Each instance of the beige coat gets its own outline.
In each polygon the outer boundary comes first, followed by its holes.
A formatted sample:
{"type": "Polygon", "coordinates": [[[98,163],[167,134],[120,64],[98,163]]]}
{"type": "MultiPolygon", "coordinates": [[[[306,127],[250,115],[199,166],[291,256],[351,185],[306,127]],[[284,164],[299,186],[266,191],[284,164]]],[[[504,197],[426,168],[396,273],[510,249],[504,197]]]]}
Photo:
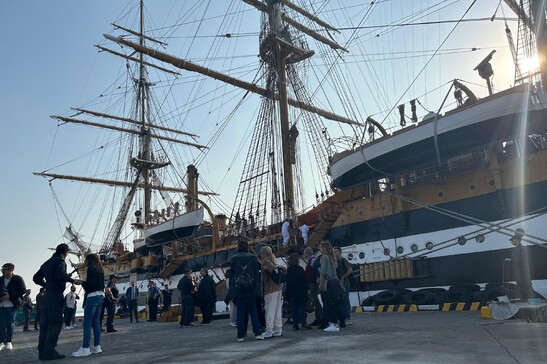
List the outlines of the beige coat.
{"type": "MultiPolygon", "coordinates": [[[[270,272],[272,272],[276,267],[274,263],[269,259],[267,258],[261,261],[262,269],[262,283],[263,291],[264,295],[277,291],[281,291],[281,286],[271,280],[270,272]]],[[[279,267],[280,270],[283,267],[279,267]]]]}

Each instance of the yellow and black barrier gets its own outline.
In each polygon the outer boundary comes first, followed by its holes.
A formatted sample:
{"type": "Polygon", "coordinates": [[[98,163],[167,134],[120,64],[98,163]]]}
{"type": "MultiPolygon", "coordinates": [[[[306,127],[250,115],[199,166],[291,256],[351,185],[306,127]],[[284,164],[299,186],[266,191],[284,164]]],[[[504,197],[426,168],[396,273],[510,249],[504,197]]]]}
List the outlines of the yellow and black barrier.
{"type": "Polygon", "coordinates": [[[453,311],[478,311],[484,304],[480,302],[472,302],[468,303],[450,303],[442,304],[441,307],[440,311],[446,312],[453,311]]]}
{"type": "Polygon", "coordinates": [[[487,304],[479,302],[470,302],[468,303],[451,303],[428,305],[405,304],[397,305],[359,306],[353,307],[353,312],[357,313],[364,312],[408,312],[431,311],[451,312],[454,311],[477,311],[487,304]]]}

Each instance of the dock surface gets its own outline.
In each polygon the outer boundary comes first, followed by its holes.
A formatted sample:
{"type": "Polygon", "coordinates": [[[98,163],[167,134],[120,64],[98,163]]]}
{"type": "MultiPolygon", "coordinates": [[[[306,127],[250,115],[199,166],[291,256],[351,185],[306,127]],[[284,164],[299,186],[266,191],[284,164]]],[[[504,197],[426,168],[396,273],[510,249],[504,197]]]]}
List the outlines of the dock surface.
{"type": "MultiPolygon", "coordinates": [[[[352,315],[352,324],[338,333],[328,333],[318,329],[293,331],[292,325],[284,325],[284,336],[256,342],[250,329],[245,342],[236,342],[236,328],[229,326],[229,319],[220,319],[207,326],[196,323],[195,327],[180,327],[177,322],[162,323],[158,322],[129,323],[128,319],[115,320],[116,333],[103,333],[101,340],[103,354],[74,359],[70,354],[81,346],[82,327],[62,331],[59,340],[58,351],[68,357],[54,362],[111,363],[269,363],[361,363],[497,363],[547,363],[547,324],[514,319],[503,321],[481,318],[479,312],[360,313],[352,315]]],[[[22,326],[17,326],[13,340],[14,350],[0,352],[0,363],[25,363],[38,361],[37,343],[38,331],[22,333],[22,326]]]]}

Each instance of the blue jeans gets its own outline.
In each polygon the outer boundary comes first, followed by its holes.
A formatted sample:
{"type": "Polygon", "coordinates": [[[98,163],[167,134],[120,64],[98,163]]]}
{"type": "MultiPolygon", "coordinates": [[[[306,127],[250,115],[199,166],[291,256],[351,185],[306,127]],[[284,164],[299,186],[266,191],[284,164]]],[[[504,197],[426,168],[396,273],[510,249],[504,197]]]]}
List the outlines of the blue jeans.
{"type": "Polygon", "coordinates": [[[302,324],[306,324],[306,316],[305,308],[307,301],[308,300],[290,300],[290,303],[291,315],[293,319],[293,324],[295,325],[302,324]]]}
{"type": "Polygon", "coordinates": [[[15,316],[17,311],[15,307],[0,307],[0,343],[5,343],[12,342],[12,340],[15,324],[15,316]]]}
{"type": "Polygon", "coordinates": [[[93,327],[94,342],[94,346],[100,345],[101,328],[100,325],[100,318],[102,306],[104,300],[104,296],[94,296],[90,297],[87,297],[84,309],[83,336],[83,341],[82,348],[90,348],[91,330],[93,327]]]}
{"type": "Polygon", "coordinates": [[[261,334],[261,326],[258,314],[257,307],[256,298],[246,298],[244,299],[238,299],[236,303],[236,311],[237,333],[237,338],[245,338],[247,331],[247,323],[246,321],[247,315],[250,315],[253,331],[256,336],[261,334]]]}

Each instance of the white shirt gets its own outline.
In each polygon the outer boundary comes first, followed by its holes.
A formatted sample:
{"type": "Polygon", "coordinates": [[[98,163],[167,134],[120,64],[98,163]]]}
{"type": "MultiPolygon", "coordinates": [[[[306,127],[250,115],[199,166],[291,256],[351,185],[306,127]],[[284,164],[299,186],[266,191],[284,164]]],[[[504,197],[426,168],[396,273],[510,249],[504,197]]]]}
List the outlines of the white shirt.
{"type": "Polygon", "coordinates": [[[309,227],[305,224],[304,224],[298,229],[300,229],[302,236],[307,236],[309,231],[309,227]]]}
{"type": "Polygon", "coordinates": [[[72,292],[70,292],[65,295],[65,302],[67,307],[70,308],[75,308],[76,302],[76,294],[72,292]]]}
{"type": "Polygon", "coordinates": [[[289,223],[290,222],[286,221],[282,224],[282,233],[283,235],[287,235],[291,234],[289,232],[289,223]]]}
{"type": "MultiPolygon", "coordinates": [[[[13,303],[9,300],[3,300],[1,301],[0,302],[0,307],[4,307],[5,308],[10,307],[14,307],[13,303]]],[[[11,280],[11,278],[6,278],[4,275],[3,280],[5,289],[9,283],[11,280]]]]}

